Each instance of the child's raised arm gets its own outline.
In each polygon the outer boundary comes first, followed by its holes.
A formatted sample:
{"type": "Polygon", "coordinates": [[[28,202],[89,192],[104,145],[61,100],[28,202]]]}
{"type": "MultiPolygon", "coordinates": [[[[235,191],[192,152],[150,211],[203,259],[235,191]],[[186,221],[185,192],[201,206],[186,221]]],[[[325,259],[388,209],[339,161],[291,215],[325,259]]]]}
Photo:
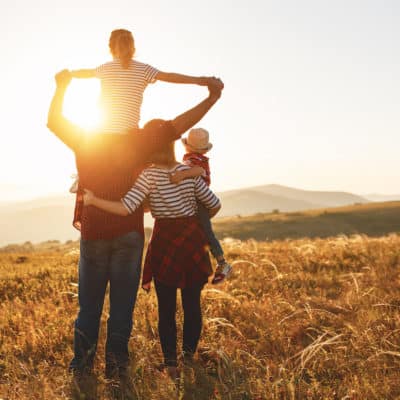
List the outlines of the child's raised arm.
{"type": "Polygon", "coordinates": [[[121,201],[110,201],[99,198],[94,195],[90,190],[84,189],[84,194],[83,199],[85,207],[86,206],[92,205],[105,211],[115,214],[123,216],[127,216],[129,213],[128,209],[125,207],[121,201]]]}
{"type": "Polygon", "coordinates": [[[155,75],[155,79],[161,81],[172,83],[183,84],[196,84],[202,86],[211,86],[215,89],[220,89],[224,88],[222,82],[218,79],[214,77],[198,77],[171,72],[157,71],[159,72],[155,75]]]}
{"type": "Polygon", "coordinates": [[[82,79],[89,78],[93,78],[96,76],[95,73],[95,69],[80,69],[78,70],[74,70],[70,71],[72,77],[75,78],[82,79]]]}

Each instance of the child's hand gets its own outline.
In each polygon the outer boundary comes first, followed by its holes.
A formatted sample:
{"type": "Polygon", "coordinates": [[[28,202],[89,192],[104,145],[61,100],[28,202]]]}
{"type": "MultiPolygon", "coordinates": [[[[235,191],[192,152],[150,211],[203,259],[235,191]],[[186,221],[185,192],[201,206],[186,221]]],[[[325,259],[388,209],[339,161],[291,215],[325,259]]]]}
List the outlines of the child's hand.
{"type": "Polygon", "coordinates": [[[68,86],[72,78],[70,71],[66,69],[63,70],[59,72],[55,75],[55,79],[57,86],[68,86]]]}
{"type": "Polygon", "coordinates": [[[147,282],[149,283],[142,284],[142,289],[146,291],[148,293],[150,291],[151,287],[151,282],[147,282]]]}
{"type": "Polygon", "coordinates": [[[177,184],[178,184],[183,180],[186,178],[186,174],[182,172],[185,172],[183,171],[177,171],[173,173],[168,174],[170,175],[169,176],[170,183],[177,184]]]}
{"type": "Polygon", "coordinates": [[[94,194],[90,190],[84,189],[83,201],[85,206],[91,205],[93,203],[93,199],[95,198],[94,194]]]}

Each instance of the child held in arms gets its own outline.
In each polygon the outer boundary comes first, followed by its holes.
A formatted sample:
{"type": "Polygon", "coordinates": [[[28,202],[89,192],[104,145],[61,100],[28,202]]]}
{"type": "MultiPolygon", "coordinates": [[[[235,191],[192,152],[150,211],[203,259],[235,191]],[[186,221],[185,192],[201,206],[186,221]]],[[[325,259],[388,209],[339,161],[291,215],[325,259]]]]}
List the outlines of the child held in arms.
{"type": "MultiPolygon", "coordinates": [[[[183,157],[183,163],[193,168],[188,170],[176,171],[170,178],[171,182],[178,183],[185,179],[200,175],[206,184],[210,187],[210,174],[209,159],[205,154],[211,150],[212,145],[209,141],[209,135],[208,131],[202,128],[195,128],[190,130],[187,138],[182,138],[182,142],[185,148],[186,152],[183,157]]],[[[212,255],[217,260],[217,267],[211,283],[216,284],[221,283],[224,279],[228,277],[232,270],[232,267],[225,259],[223,250],[219,242],[214,233],[207,208],[201,202],[197,202],[198,210],[198,217],[207,237],[212,255]]]]}

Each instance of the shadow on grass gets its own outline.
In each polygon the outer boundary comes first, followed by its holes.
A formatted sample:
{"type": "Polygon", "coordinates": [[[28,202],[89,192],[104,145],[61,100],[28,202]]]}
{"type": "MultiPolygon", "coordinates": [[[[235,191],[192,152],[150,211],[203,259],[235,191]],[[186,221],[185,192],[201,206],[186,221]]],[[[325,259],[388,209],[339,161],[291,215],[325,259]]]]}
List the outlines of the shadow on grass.
{"type": "Polygon", "coordinates": [[[205,368],[200,365],[196,363],[185,367],[181,375],[181,380],[179,390],[180,394],[179,398],[183,400],[207,400],[215,398],[216,384],[216,380],[205,368]]]}
{"type": "Polygon", "coordinates": [[[83,400],[81,399],[89,400],[93,400],[98,399],[98,377],[94,374],[85,374],[83,375],[77,375],[72,378],[71,385],[71,399],[76,400],[83,400]]]}

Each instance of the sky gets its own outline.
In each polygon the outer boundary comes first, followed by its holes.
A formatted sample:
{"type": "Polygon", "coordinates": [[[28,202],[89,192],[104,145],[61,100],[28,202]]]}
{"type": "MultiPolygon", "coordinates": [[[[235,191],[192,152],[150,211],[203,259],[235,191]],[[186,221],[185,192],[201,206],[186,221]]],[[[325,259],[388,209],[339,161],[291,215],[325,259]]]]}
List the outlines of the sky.
{"type": "MultiPolygon", "coordinates": [[[[394,0],[246,0],[203,0],[103,1],[14,0],[3,5],[0,20],[2,60],[0,67],[0,114],[3,128],[0,137],[0,201],[66,192],[72,181],[70,176],[75,170],[73,154],[46,128],[47,111],[55,87],[54,74],[61,69],[91,68],[111,59],[108,49],[109,34],[113,29],[124,28],[133,31],[137,51],[136,58],[163,71],[220,77],[226,85],[221,99],[197,126],[208,129],[213,147],[209,154],[212,173],[212,188],[217,191],[274,183],[310,190],[338,190],[361,193],[400,194],[400,121],[398,114],[400,103],[400,3],[394,0]]],[[[206,88],[157,82],[146,89],[142,110],[141,124],[154,117],[172,118],[196,104],[207,95],[206,88]]],[[[91,115],[98,96],[98,81],[73,82],[67,95],[65,112],[70,119],[91,115]]],[[[180,143],[176,145],[178,157],[183,154],[180,143]]]]}

